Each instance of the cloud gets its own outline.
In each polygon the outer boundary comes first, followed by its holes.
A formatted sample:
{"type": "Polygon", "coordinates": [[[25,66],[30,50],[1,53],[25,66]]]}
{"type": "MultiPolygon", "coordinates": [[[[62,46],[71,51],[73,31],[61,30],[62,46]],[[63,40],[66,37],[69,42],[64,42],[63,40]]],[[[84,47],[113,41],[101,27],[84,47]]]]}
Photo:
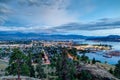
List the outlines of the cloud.
{"type": "Polygon", "coordinates": [[[43,32],[41,31],[50,32],[62,32],[86,30],[88,31],[93,30],[98,30],[109,29],[120,28],[120,19],[114,19],[104,18],[97,21],[85,23],[79,23],[83,20],[80,19],[81,15],[83,15],[93,10],[94,10],[95,6],[93,4],[91,0],[82,0],[84,1],[78,0],[0,0],[0,24],[1,30],[19,31],[30,32],[28,31],[35,32],[43,32]],[[25,26],[28,25],[31,24],[33,24],[29,26],[25,26]],[[45,27],[48,26],[47,28],[45,27]],[[22,26],[24,27],[21,27],[22,26]]]}
{"type": "Polygon", "coordinates": [[[0,31],[8,31],[12,32],[10,31],[17,32],[26,32],[24,33],[28,32],[27,33],[31,32],[36,33],[48,33],[46,34],[50,33],[48,34],[52,33],[50,34],[56,33],[56,31],[51,29],[46,26],[43,28],[42,28],[39,26],[25,27],[19,27],[11,26],[7,27],[3,26],[0,26],[1,30],[0,28],[0,31]]]}
{"type": "Polygon", "coordinates": [[[99,20],[94,22],[84,23],[72,23],[66,24],[59,26],[53,28],[53,29],[61,31],[74,31],[83,30],[88,31],[95,30],[99,30],[112,29],[120,28],[120,19],[113,19],[103,18],[105,19],[101,19],[99,20]]]}
{"type": "Polygon", "coordinates": [[[67,7],[70,0],[19,0],[18,2],[20,3],[18,4],[31,6],[43,7],[41,8],[45,7],[49,7],[48,6],[52,8],[60,8],[58,9],[65,8],[66,8],[66,5],[67,7]],[[54,7],[54,6],[55,6],[56,7],[54,7]]]}
{"type": "MultiPolygon", "coordinates": [[[[63,24],[72,22],[76,22],[78,20],[77,17],[76,13],[69,14],[68,6],[69,8],[71,4],[71,0],[0,0],[0,15],[3,16],[7,15],[6,18],[7,16],[7,21],[11,22],[8,20],[16,19],[19,23],[23,23],[21,22],[24,21],[26,22],[26,25],[31,24],[31,23],[37,25],[35,24],[40,25],[42,24],[52,26],[57,26],[63,24]],[[11,12],[12,14],[12,15],[10,14],[11,12]]],[[[6,24],[6,20],[3,19],[1,20],[0,21],[4,21],[5,25],[6,24]]]]}
{"type": "MultiPolygon", "coordinates": [[[[4,16],[7,14],[7,18],[8,19],[4,20],[4,24],[8,24],[5,22],[9,20],[18,21],[18,23],[23,23],[20,21],[24,21],[24,24],[26,21],[26,25],[31,24],[31,23],[37,25],[39,25],[44,24],[42,25],[56,26],[67,23],[73,22],[77,22],[80,15],[85,13],[82,13],[82,11],[85,11],[91,10],[90,7],[91,5],[90,0],[83,0],[85,1],[75,0],[76,1],[72,0],[0,0],[0,4],[7,6],[8,6],[7,8],[3,7],[0,8],[0,14],[1,12],[3,17],[4,16]],[[7,13],[9,13],[10,10],[12,13],[12,15],[7,13]],[[74,1],[74,5],[73,3],[74,1]],[[81,11],[79,11],[80,9],[81,11]],[[76,10],[77,9],[79,10],[76,10]]],[[[1,17],[1,13],[0,15],[1,17]]]]}
{"type": "Polygon", "coordinates": [[[67,9],[68,5],[69,7],[70,0],[46,0],[48,1],[44,0],[27,0],[29,1],[25,2],[27,4],[23,4],[29,6],[29,10],[28,11],[28,7],[25,11],[29,13],[30,15],[27,21],[29,21],[29,20],[33,22],[31,23],[38,24],[43,24],[51,26],[55,26],[67,23],[72,22],[77,20],[74,14],[73,15],[69,15],[67,9]],[[34,9],[34,10],[32,9],[33,7],[34,9]],[[34,17],[31,17],[32,16],[34,17]]]}
{"type": "MultiPolygon", "coordinates": [[[[3,23],[7,20],[8,14],[9,16],[12,12],[11,8],[5,4],[1,3],[0,4],[0,25],[3,24],[5,24],[3,23]]],[[[0,1],[1,2],[3,0],[0,1]]]]}
{"type": "Polygon", "coordinates": [[[96,21],[87,23],[72,23],[66,24],[59,26],[54,27],[48,26],[35,26],[31,24],[29,25],[27,25],[23,27],[9,26],[10,27],[6,26],[7,27],[3,26],[0,26],[1,30],[0,28],[0,31],[11,31],[24,32],[28,32],[41,33],[54,34],[58,33],[56,34],[60,33],[69,34],[69,33],[80,34],[86,35],[86,33],[91,33],[87,35],[93,34],[97,34],[95,35],[99,34],[100,36],[100,32],[102,34],[106,33],[104,34],[110,34],[115,33],[115,34],[119,33],[120,25],[120,19],[115,19],[103,18],[105,19],[100,19],[96,21]],[[106,31],[108,32],[105,32],[106,31]],[[119,32],[116,32],[117,31],[119,32]]]}
{"type": "Polygon", "coordinates": [[[4,24],[4,21],[7,19],[6,16],[0,16],[0,25],[4,24]]]}

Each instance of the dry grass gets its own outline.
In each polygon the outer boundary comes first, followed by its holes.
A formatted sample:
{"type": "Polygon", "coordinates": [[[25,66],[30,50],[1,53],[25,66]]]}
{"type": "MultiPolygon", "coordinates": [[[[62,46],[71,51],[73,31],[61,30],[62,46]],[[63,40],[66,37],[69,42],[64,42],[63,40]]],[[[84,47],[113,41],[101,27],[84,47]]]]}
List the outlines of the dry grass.
{"type": "Polygon", "coordinates": [[[100,63],[96,63],[97,66],[104,69],[109,70],[110,70],[111,67],[114,71],[115,66],[107,64],[100,63]]]}
{"type": "Polygon", "coordinates": [[[8,65],[8,63],[1,60],[0,61],[0,70],[4,70],[8,65]]]}

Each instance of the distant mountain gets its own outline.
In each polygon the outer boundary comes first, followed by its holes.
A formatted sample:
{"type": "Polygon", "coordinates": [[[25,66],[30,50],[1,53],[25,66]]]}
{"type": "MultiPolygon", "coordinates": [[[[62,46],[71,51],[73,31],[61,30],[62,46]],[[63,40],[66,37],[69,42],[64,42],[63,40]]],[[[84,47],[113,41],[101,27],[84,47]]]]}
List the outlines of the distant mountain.
{"type": "Polygon", "coordinates": [[[88,40],[101,41],[107,41],[116,42],[120,42],[120,36],[118,35],[108,35],[110,36],[98,37],[91,37],[86,39],[88,40]]]}
{"type": "Polygon", "coordinates": [[[28,33],[14,32],[9,32],[1,31],[0,34],[0,40],[29,40],[33,39],[40,40],[50,40],[63,39],[86,39],[86,36],[78,35],[59,35],[61,34],[52,35],[40,33],[28,33]]]}
{"type": "Polygon", "coordinates": [[[116,35],[102,36],[96,36],[98,37],[94,36],[90,36],[76,35],[63,35],[57,34],[53,35],[42,33],[26,33],[18,32],[14,32],[0,31],[0,40],[60,40],[75,39],[83,39],[87,40],[102,41],[109,41],[120,42],[120,36],[116,35]]]}

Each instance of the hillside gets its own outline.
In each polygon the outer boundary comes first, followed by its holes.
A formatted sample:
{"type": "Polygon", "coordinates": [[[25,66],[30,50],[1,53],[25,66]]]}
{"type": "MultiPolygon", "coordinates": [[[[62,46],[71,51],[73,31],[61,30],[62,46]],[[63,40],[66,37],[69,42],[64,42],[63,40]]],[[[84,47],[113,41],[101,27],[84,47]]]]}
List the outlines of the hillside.
{"type": "MultiPolygon", "coordinates": [[[[78,69],[78,74],[81,74],[82,71],[86,71],[87,73],[87,75],[91,75],[92,76],[90,80],[120,80],[114,77],[114,76],[104,69],[101,67],[100,69],[98,66],[94,65],[87,64],[89,65],[85,65],[78,67],[77,71],[78,69]]],[[[86,75],[86,77],[87,77],[87,76],[86,75]]]]}

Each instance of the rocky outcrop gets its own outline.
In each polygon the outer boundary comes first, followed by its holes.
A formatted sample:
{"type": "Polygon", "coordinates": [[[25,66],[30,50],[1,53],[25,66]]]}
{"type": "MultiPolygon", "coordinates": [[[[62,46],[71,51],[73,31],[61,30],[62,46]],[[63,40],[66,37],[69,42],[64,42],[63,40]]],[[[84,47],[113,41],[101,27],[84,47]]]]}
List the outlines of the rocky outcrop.
{"type": "Polygon", "coordinates": [[[76,73],[80,75],[76,75],[80,77],[82,73],[80,72],[85,71],[87,74],[86,73],[86,77],[88,73],[89,75],[90,73],[91,79],[88,80],[120,80],[116,78],[106,70],[104,69],[99,68],[95,65],[92,65],[88,64],[90,65],[86,65],[78,66],[77,68],[77,72],[79,73],[76,73]]]}

